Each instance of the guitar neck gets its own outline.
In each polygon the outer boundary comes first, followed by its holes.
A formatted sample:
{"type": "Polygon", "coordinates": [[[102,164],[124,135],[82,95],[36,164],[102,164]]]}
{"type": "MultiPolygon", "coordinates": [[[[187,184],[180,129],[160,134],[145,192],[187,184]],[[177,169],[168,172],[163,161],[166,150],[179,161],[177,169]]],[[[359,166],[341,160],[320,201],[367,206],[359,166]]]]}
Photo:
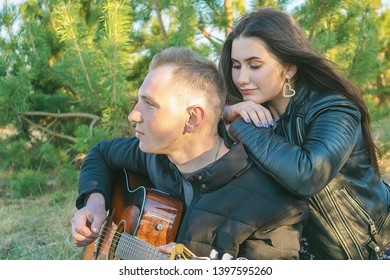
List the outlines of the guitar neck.
{"type": "Polygon", "coordinates": [[[130,234],[124,232],[119,239],[116,249],[115,254],[116,257],[123,260],[169,260],[169,255],[161,253],[156,247],[145,242],[130,234]]]}

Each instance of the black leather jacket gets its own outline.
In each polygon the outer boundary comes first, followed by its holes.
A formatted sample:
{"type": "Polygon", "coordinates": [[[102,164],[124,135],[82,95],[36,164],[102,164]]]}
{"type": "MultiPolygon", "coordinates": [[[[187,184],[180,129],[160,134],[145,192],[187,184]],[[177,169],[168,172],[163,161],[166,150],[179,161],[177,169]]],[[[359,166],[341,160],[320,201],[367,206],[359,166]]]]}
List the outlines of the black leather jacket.
{"type": "Polygon", "coordinates": [[[233,138],[243,143],[247,151],[256,163],[278,181],[290,192],[300,197],[308,198],[311,212],[304,234],[317,259],[369,259],[378,257],[377,250],[383,249],[384,245],[390,242],[390,187],[376,175],[368,160],[362,134],[359,109],[353,102],[340,95],[334,94],[320,94],[301,85],[297,90],[297,95],[292,99],[275,130],[256,127],[239,120],[232,123],[229,132],[233,138]]]}
{"type": "MultiPolygon", "coordinates": [[[[243,257],[250,259],[298,259],[301,234],[309,213],[307,201],[293,196],[277,184],[274,180],[259,169],[248,157],[242,144],[235,144],[228,153],[214,163],[186,176],[186,180],[192,185],[194,195],[191,202],[186,209],[180,227],[176,241],[183,244],[200,257],[208,256],[213,247],[221,254],[228,253],[234,258],[243,257]]],[[[138,147],[138,138],[118,138],[111,141],[102,141],[91,149],[83,164],[79,179],[79,196],[76,202],[78,209],[83,206],[89,194],[93,192],[99,192],[103,194],[107,203],[107,209],[111,207],[111,183],[116,170],[123,168],[141,174],[148,175],[154,186],[160,190],[183,199],[183,181],[182,176],[174,164],[164,155],[145,154],[138,147]]]]}

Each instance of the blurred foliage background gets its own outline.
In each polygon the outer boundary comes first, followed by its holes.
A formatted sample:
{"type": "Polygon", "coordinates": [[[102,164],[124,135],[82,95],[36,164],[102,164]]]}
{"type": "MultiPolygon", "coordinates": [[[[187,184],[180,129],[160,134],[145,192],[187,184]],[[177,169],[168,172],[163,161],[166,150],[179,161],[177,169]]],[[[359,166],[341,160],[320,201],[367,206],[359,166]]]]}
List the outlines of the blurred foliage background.
{"type": "MultiPolygon", "coordinates": [[[[380,148],[385,154],[390,148],[389,122],[390,92],[390,7],[380,0],[308,0],[304,1],[284,0],[122,0],[26,0],[13,5],[13,1],[0,1],[0,201],[5,208],[0,208],[0,214],[6,215],[12,205],[15,211],[25,209],[26,201],[47,204],[48,209],[70,205],[64,213],[66,221],[74,210],[74,203],[79,167],[86,153],[97,141],[123,135],[133,135],[133,128],[126,119],[137,98],[137,90],[147,72],[149,62],[154,54],[169,46],[182,46],[191,48],[196,52],[217,62],[221,46],[235,19],[246,12],[261,6],[272,6],[288,11],[297,19],[318,51],[338,64],[345,70],[345,74],[362,90],[370,108],[373,122],[380,125],[380,148]]],[[[4,240],[0,247],[0,258],[39,258],[39,254],[29,257],[13,243],[19,236],[4,240]]],[[[4,235],[15,231],[19,225],[12,218],[3,220],[4,235]]],[[[68,248],[71,254],[64,256],[60,252],[42,256],[44,258],[72,258],[78,253],[68,248]]],[[[68,244],[69,224],[65,223],[63,241],[68,244]]],[[[32,227],[24,225],[25,230],[29,231],[32,227]]]]}

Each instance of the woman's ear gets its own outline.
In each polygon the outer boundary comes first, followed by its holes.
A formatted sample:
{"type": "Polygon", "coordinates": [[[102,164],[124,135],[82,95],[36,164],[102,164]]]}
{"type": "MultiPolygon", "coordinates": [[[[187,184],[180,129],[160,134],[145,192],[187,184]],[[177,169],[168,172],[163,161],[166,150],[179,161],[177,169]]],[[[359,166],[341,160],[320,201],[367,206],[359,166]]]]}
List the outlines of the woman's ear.
{"type": "Polygon", "coordinates": [[[297,66],[292,64],[288,64],[290,65],[287,65],[285,69],[286,69],[286,77],[289,77],[287,78],[292,79],[296,73],[297,71],[297,66]]]}
{"type": "Polygon", "coordinates": [[[185,132],[190,133],[195,131],[198,127],[205,119],[205,112],[204,108],[200,105],[193,105],[195,106],[190,106],[192,107],[188,109],[189,117],[185,124],[185,132]]]}

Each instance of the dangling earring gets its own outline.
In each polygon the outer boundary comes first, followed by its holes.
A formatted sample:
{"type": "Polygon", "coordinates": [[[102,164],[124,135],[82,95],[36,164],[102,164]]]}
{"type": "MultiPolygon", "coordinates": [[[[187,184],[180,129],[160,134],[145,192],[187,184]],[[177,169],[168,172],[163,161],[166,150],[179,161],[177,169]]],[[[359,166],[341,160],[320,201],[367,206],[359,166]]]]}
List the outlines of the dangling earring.
{"type": "Polygon", "coordinates": [[[289,98],[294,96],[295,95],[295,91],[296,90],[292,89],[290,82],[290,78],[288,77],[286,82],[285,83],[283,87],[283,96],[285,97],[289,97],[289,98]]]}

